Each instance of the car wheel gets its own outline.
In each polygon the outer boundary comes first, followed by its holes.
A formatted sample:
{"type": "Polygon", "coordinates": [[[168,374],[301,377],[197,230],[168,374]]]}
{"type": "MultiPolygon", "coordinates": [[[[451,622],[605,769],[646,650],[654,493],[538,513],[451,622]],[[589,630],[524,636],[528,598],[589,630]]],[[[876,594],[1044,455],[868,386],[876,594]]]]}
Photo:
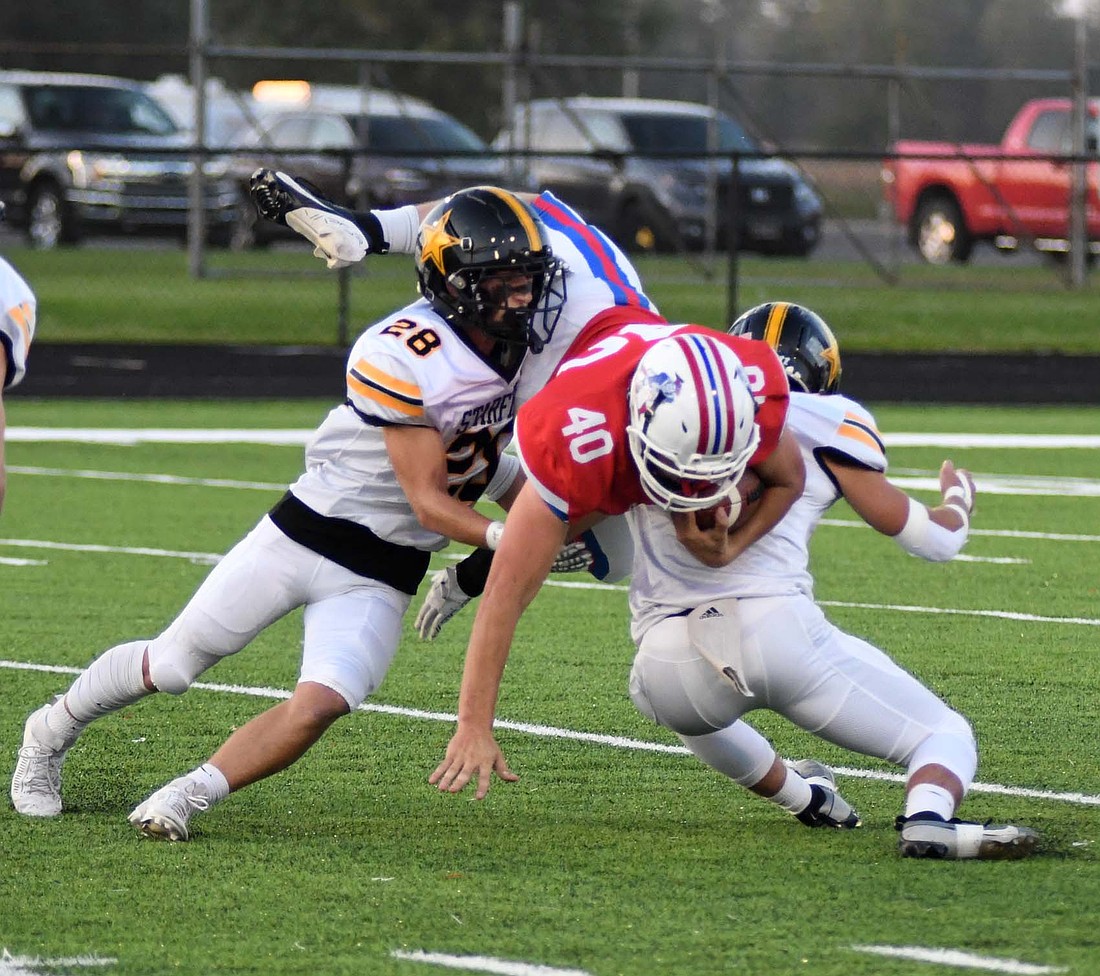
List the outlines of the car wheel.
{"type": "Polygon", "coordinates": [[[958,205],[951,197],[935,196],[923,200],[919,206],[914,221],[913,240],[920,255],[928,264],[945,265],[952,262],[963,263],[969,259],[973,244],[958,205]]]}
{"type": "Polygon", "coordinates": [[[77,235],[75,226],[58,186],[52,183],[42,183],[31,189],[28,206],[27,236],[32,247],[44,250],[52,249],[63,243],[76,241],[77,235]]]}

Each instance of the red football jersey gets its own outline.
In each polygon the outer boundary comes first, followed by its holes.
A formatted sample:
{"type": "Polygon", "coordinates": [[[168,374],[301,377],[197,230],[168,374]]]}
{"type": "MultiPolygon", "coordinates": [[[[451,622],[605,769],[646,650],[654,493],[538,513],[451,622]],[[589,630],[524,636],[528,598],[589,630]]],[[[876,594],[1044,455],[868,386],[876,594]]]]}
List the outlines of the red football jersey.
{"type": "Polygon", "coordinates": [[[608,515],[620,515],[636,504],[648,504],[630,451],[626,431],[629,419],[628,392],[634,371],[645,352],[658,341],[680,333],[701,333],[732,348],[742,363],[758,408],[755,419],[760,431],[760,443],[749,464],[758,464],[774,451],[785,422],[789,396],[788,380],[777,354],[763,341],[731,336],[696,325],[675,325],[651,321],[631,321],[629,309],[618,309],[617,314],[597,317],[584,329],[549,383],[523,406],[517,415],[515,442],[529,480],[549,506],[564,521],[575,521],[596,511],[608,515]]]}

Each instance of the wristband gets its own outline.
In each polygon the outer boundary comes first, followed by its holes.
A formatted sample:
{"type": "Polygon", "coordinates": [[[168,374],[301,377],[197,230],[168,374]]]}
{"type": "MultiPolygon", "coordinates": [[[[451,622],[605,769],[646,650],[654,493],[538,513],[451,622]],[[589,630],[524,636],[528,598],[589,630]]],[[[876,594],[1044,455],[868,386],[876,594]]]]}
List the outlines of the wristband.
{"type": "Polygon", "coordinates": [[[417,234],[421,223],[416,205],[408,205],[396,209],[374,210],[369,212],[377,222],[390,251],[396,253],[414,253],[417,234]]]}
{"type": "Polygon", "coordinates": [[[503,522],[498,521],[494,521],[486,528],[485,535],[485,544],[488,549],[494,551],[498,549],[505,527],[503,522]]]}

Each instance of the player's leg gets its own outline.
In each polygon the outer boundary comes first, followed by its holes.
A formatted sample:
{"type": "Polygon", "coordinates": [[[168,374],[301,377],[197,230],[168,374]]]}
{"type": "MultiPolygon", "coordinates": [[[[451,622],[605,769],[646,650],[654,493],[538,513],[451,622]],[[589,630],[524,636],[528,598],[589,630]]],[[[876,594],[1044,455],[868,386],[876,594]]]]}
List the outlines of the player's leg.
{"type": "Polygon", "coordinates": [[[756,660],[770,690],[772,707],[805,729],[852,750],[904,765],[908,772],[906,814],[902,819],[902,853],[925,856],[922,852],[907,849],[906,834],[938,835],[940,853],[926,856],[963,857],[1017,857],[1034,847],[1034,834],[1021,827],[996,828],[1000,835],[980,828],[972,839],[970,825],[949,822],[973,780],[978,758],[972,730],[967,720],[877,648],[832,626],[809,600],[798,600],[781,616],[758,613],[767,601],[743,601],[746,652],[756,660]],[[942,824],[940,831],[916,827],[934,823],[942,824]]]}
{"type": "Polygon", "coordinates": [[[241,649],[262,629],[301,602],[296,576],[301,562],[288,547],[309,553],[289,540],[265,519],[220,561],[171,625],[158,638],[121,644],[101,654],[54,703],[39,708],[27,721],[20,757],[12,783],[12,798],[17,810],[28,815],[55,815],[61,811],[60,768],[69,749],[89,723],[133,704],[158,690],[180,695],[196,677],[220,659],[241,649]]]}
{"type": "MultiPolygon", "coordinates": [[[[669,617],[649,628],[642,637],[630,676],[630,694],[637,708],[650,719],[676,732],[695,756],[715,770],[792,813],[809,826],[855,827],[860,819],[836,791],[831,772],[819,764],[805,775],[785,765],[765,738],[738,718],[758,703],[753,695],[746,695],[715,666],[714,656],[722,651],[700,649],[686,616],[669,617]]],[[[736,627],[736,617],[730,614],[724,626],[736,627]]]]}
{"type": "Polygon", "coordinates": [[[235,731],[205,764],[164,786],[137,807],[129,819],[149,836],[175,840],[188,839],[190,818],[245,786],[279,772],[299,759],[338,718],[349,713],[380,685],[396,651],[401,633],[401,620],[412,598],[383,584],[362,578],[328,561],[322,562],[306,610],[303,661],[298,683],[290,698],[263,712],[235,731]]]}

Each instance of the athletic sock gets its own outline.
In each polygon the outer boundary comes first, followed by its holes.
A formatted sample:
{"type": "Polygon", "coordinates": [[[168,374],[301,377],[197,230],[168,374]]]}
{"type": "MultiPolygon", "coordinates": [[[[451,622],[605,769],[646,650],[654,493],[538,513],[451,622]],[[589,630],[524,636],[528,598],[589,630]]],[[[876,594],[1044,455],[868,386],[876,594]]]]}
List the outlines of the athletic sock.
{"type": "Polygon", "coordinates": [[[812,787],[802,776],[792,770],[788,769],[784,783],[776,793],[768,799],[793,814],[801,813],[808,807],[812,799],[812,787]]]}
{"type": "Polygon", "coordinates": [[[226,798],[230,792],[230,787],[225,777],[219,769],[210,763],[204,763],[185,776],[196,784],[198,792],[208,800],[211,806],[226,798]]]}
{"type": "Polygon", "coordinates": [[[955,810],[955,799],[949,791],[937,785],[925,783],[913,786],[907,793],[905,807],[905,817],[910,817],[917,813],[927,812],[936,814],[942,817],[945,821],[951,819],[955,810]]]}

